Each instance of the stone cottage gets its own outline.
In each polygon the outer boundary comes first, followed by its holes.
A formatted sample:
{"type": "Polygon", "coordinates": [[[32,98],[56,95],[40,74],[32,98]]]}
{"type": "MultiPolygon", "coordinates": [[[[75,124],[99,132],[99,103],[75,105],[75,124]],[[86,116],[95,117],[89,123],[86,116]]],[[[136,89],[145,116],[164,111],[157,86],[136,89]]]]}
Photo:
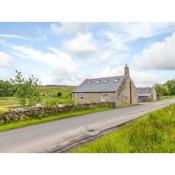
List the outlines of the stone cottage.
{"type": "Polygon", "coordinates": [[[157,100],[157,94],[155,88],[156,87],[139,87],[141,88],[137,88],[138,94],[138,99],[139,103],[144,102],[148,102],[157,100]]]}
{"type": "Polygon", "coordinates": [[[77,87],[74,90],[72,94],[73,99],[75,104],[95,103],[106,102],[115,102],[117,106],[118,105],[125,105],[134,104],[138,103],[138,99],[137,90],[133,82],[130,77],[129,72],[129,68],[126,64],[124,70],[124,74],[123,76],[105,77],[103,78],[87,79],[83,82],[77,87]]]}

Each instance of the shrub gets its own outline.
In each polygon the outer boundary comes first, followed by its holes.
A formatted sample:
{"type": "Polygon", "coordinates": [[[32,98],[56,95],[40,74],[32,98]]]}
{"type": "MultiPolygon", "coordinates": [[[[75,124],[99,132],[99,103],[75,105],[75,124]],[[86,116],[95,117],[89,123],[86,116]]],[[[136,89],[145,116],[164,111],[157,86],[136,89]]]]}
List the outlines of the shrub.
{"type": "Polygon", "coordinates": [[[63,96],[62,95],[62,92],[57,92],[56,96],[59,97],[63,96]]]}

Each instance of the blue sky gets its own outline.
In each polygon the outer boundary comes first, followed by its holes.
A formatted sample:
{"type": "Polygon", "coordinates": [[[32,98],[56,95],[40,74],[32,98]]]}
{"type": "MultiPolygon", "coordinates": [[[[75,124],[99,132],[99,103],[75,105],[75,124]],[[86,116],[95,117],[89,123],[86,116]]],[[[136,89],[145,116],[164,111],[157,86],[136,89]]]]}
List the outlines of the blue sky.
{"type": "Polygon", "coordinates": [[[55,23],[37,23],[0,23],[0,79],[6,80],[14,76],[15,70],[19,70],[26,76],[34,75],[39,78],[42,84],[58,84],[77,85],[87,78],[119,75],[123,75],[123,68],[125,64],[129,64],[131,77],[137,86],[148,86],[153,85],[156,83],[162,83],[169,79],[175,78],[175,23],[55,23]]]}

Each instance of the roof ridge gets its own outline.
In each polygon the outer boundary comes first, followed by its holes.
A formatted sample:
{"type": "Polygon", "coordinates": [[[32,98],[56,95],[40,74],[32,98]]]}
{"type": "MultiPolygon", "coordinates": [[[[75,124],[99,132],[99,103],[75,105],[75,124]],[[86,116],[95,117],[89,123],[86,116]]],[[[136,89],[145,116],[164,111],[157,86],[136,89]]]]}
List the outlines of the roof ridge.
{"type": "Polygon", "coordinates": [[[137,87],[137,89],[141,88],[139,89],[148,88],[154,88],[154,86],[150,86],[146,87],[137,87]]]}
{"type": "Polygon", "coordinates": [[[120,75],[122,76],[116,76],[104,77],[95,78],[91,78],[89,79],[89,78],[85,80],[90,80],[101,79],[111,78],[120,77],[124,77],[124,75],[120,75]]]}

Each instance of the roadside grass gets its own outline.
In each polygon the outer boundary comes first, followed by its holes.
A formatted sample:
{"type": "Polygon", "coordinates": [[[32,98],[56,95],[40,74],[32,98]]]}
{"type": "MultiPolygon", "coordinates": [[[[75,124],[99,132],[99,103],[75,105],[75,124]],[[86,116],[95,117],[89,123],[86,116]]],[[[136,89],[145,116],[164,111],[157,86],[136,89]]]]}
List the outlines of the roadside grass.
{"type": "Polygon", "coordinates": [[[81,110],[67,113],[62,114],[52,115],[44,117],[25,120],[19,121],[15,121],[4,124],[1,124],[0,127],[0,131],[4,131],[8,130],[22,127],[31,125],[36,124],[47,122],[55,120],[63,119],[72,117],[77,116],[81,116],[87,114],[94,113],[102,111],[109,110],[112,108],[110,107],[95,107],[97,108],[93,108],[84,110],[85,109],[81,110]]]}
{"type": "Polygon", "coordinates": [[[96,140],[86,144],[78,148],[71,150],[71,152],[76,153],[174,153],[175,151],[175,103],[167,107],[157,110],[146,115],[136,120],[130,124],[123,126],[117,130],[106,135],[96,140]]]}
{"type": "Polygon", "coordinates": [[[174,97],[175,97],[174,95],[170,95],[172,96],[164,96],[157,101],[160,101],[173,98],[174,97]]]}

